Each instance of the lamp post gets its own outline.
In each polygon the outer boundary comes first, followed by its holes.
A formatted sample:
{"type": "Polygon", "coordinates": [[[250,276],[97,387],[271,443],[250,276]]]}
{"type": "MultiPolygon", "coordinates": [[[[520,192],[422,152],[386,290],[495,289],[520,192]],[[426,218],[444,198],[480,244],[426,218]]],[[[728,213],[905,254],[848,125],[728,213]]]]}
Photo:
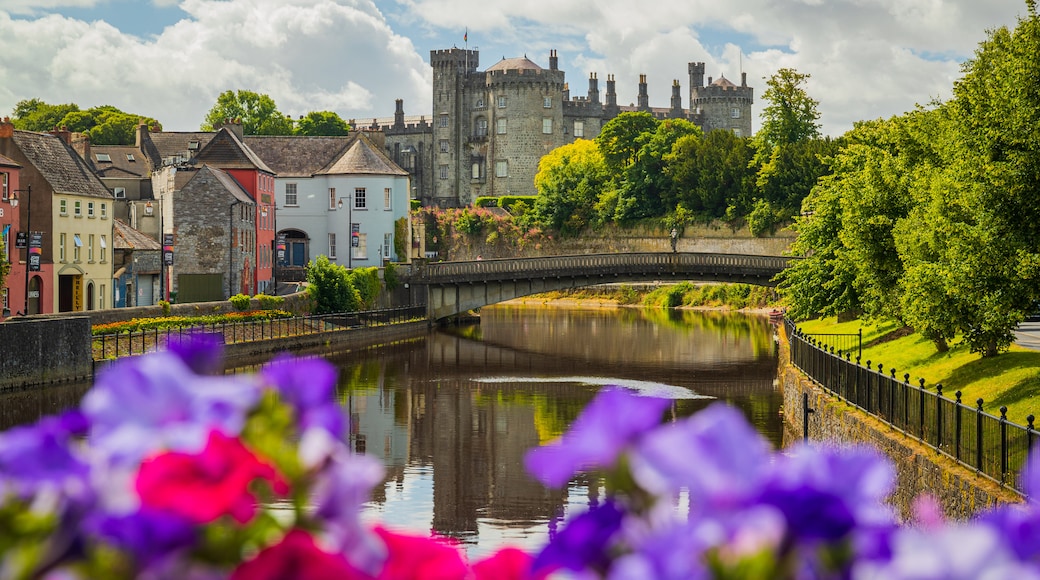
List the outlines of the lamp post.
{"type": "Polygon", "coordinates": [[[11,199],[11,205],[16,208],[19,202],[17,194],[25,192],[26,198],[26,222],[25,226],[26,236],[26,254],[24,276],[24,300],[23,315],[29,315],[29,279],[30,263],[32,251],[31,209],[31,183],[23,189],[17,189],[12,192],[17,195],[11,199]]]}

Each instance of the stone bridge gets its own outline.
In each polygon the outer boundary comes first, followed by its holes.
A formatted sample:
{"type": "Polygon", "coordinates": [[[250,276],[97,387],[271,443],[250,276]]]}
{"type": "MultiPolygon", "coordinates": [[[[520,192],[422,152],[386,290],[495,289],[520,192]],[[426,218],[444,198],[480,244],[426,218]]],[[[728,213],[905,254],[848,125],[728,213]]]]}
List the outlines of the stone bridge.
{"type": "Polygon", "coordinates": [[[700,253],[658,253],[618,253],[528,258],[493,259],[462,262],[417,263],[404,281],[425,291],[428,315],[431,320],[447,318],[483,306],[538,293],[611,283],[672,280],[681,281],[742,283],[773,287],[773,277],[786,267],[791,258],[770,256],[700,253]]]}

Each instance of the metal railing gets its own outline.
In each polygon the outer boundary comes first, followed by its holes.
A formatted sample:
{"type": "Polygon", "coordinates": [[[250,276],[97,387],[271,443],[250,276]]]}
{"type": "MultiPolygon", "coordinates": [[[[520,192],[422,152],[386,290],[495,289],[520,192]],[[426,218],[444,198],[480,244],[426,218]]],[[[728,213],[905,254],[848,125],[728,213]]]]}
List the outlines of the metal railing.
{"type": "Polygon", "coordinates": [[[93,336],[94,361],[145,354],[162,348],[169,342],[191,334],[203,332],[223,336],[225,344],[241,343],[323,333],[327,332],[389,325],[426,319],[427,314],[425,305],[411,307],[283,318],[253,321],[236,321],[212,324],[203,324],[174,328],[154,329],[141,331],[103,334],[93,336]]]}
{"type": "Polygon", "coordinates": [[[861,357],[862,353],[862,329],[857,333],[818,333],[804,334],[803,336],[810,337],[823,347],[831,350],[835,353],[843,356],[847,354],[851,357],[861,357]]]}
{"type": "Polygon", "coordinates": [[[811,336],[801,333],[788,318],[784,322],[789,338],[791,362],[812,380],[849,404],[873,415],[906,434],[1000,484],[1022,491],[1019,473],[1037,437],[1033,415],[1026,416],[1027,426],[1010,422],[1007,417],[1007,408],[1002,406],[998,417],[984,411],[984,401],[979,397],[973,406],[963,403],[961,391],[956,391],[953,400],[944,395],[942,385],[937,383],[932,389],[927,388],[923,379],[912,385],[909,374],[898,375],[897,370],[868,360],[863,364],[846,353],[838,354],[836,349],[811,336]]]}

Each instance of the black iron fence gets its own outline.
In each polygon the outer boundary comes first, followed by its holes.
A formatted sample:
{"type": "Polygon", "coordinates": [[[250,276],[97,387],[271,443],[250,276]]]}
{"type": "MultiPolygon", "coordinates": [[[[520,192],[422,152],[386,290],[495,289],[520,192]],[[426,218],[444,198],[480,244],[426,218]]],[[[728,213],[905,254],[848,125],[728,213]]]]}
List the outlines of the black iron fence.
{"type": "Polygon", "coordinates": [[[810,337],[820,346],[832,351],[843,356],[848,355],[852,357],[860,357],[862,353],[862,329],[857,333],[820,333],[804,334],[803,336],[810,337]]]}
{"type": "Polygon", "coordinates": [[[791,362],[810,378],[841,399],[881,419],[895,428],[1003,485],[1022,491],[1018,477],[1024,462],[1037,436],[1033,414],[1026,417],[1027,426],[1009,422],[1006,407],[1001,407],[999,418],[983,410],[984,401],[980,397],[973,404],[962,402],[962,392],[956,391],[952,399],[945,395],[941,383],[929,388],[921,378],[915,385],[908,374],[899,375],[896,369],[884,367],[882,363],[863,362],[815,337],[801,333],[790,320],[784,319],[790,344],[791,362]]]}
{"type": "Polygon", "coordinates": [[[96,335],[92,338],[94,361],[144,354],[164,347],[168,342],[194,333],[205,332],[223,336],[225,344],[238,343],[314,334],[350,329],[375,327],[427,319],[426,306],[415,306],[402,308],[387,309],[252,321],[237,321],[213,324],[204,324],[182,327],[96,335]]]}

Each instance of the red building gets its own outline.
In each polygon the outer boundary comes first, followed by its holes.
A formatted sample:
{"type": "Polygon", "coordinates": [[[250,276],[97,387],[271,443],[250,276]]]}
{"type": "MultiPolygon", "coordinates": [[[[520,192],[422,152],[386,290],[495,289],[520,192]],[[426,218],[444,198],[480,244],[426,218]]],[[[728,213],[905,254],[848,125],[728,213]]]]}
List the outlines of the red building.
{"type": "Polygon", "coordinates": [[[0,253],[0,262],[11,264],[6,278],[0,286],[0,320],[24,309],[25,288],[24,283],[25,265],[21,261],[19,251],[15,248],[17,235],[20,230],[19,210],[17,210],[19,190],[20,165],[8,157],[0,155],[0,234],[2,234],[3,249],[0,253]]]}

